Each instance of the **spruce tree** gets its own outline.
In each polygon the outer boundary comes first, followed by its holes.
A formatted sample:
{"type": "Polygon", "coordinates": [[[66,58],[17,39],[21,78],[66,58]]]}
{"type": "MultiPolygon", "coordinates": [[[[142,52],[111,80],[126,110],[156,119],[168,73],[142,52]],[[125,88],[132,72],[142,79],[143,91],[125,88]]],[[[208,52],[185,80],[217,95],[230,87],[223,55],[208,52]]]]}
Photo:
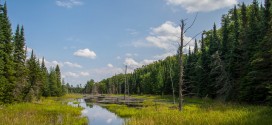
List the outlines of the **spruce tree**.
{"type": "Polygon", "coordinates": [[[62,92],[61,85],[62,87],[61,82],[61,74],[60,69],[58,64],[55,69],[56,74],[57,88],[57,96],[61,96],[62,92]]]}
{"type": "Polygon", "coordinates": [[[45,60],[43,56],[42,61],[41,68],[42,72],[41,70],[42,84],[42,89],[41,87],[42,91],[42,95],[46,97],[50,96],[50,91],[48,77],[48,73],[47,69],[45,65],[45,60]]]}
{"type": "Polygon", "coordinates": [[[13,60],[12,55],[13,49],[12,38],[12,34],[11,25],[8,17],[7,10],[7,5],[5,2],[4,6],[1,6],[0,19],[0,26],[1,24],[0,30],[1,52],[0,51],[1,56],[1,60],[0,63],[4,63],[3,64],[0,69],[1,70],[2,69],[1,83],[2,89],[2,94],[3,94],[1,98],[2,102],[7,103],[12,103],[14,100],[13,90],[15,86],[15,73],[13,60]]]}
{"type": "Polygon", "coordinates": [[[21,31],[19,25],[18,24],[15,34],[14,39],[14,55],[13,53],[14,61],[14,65],[16,70],[15,74],[16,80],[15,86],[16,86],[14,90],[13,91],[15,97],[17,101],[22,101],[23,97],[23,92],[26,87],[27,83],[27,73],[25,65],[26,55],[25,49],[25,45],[24,30],[22,26],[21,31]]]}

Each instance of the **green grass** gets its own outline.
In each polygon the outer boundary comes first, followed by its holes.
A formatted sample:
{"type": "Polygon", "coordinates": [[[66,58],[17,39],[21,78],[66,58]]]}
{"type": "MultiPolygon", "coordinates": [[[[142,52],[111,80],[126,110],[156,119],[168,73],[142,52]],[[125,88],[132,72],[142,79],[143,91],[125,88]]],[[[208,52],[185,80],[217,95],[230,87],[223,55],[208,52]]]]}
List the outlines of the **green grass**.
{"type": "MultiPolygon", "coordinates": [[[[124,105],[113,105],[113,104],[106,106],[109,110],[116,113],[122,117],[130,117],[126,124],[131,125],[219,125],[217,124],[224,125],[270,125],[272,122],[272,108],[264,106],[253,106],[247,105],[229,104],[223,103],[219,101],[214,101],[207,99],[186,98],[182,113],[178,109],[177,104],[165,103],[156,103],[152,101],[155,99],[161,99],[156,96],[149,96],[147,100],[143,104],[143,108],[139,109],[128,107],[124,105]]],[[[143,95],[137,98],[145,98],[143,95]]]]}
{"type": "MultiPolygon", "coordinates": [[[[81,108],[77,108],[70,106],[67,105],[67,103],[64,103],[60,100],[65,99],[69,97],[65,96],[62,98],[45,98],[38,102],[32,103],[24,103],[14,104],[10,105],[0,106],[0,125],[83,125],[87,124],[87,119],[83,117],[81,117],[81,108]]],[[[67,95],[71,97],[71,96],[73,95],[67,95]]]]}

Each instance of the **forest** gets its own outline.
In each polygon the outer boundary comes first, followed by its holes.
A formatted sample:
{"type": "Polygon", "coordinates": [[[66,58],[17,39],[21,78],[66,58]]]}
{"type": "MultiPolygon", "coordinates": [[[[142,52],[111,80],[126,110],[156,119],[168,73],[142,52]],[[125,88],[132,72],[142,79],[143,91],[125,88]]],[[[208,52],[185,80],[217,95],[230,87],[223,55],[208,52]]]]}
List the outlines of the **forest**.
{"type": "Polygon", "coordinates": [[[0,5],[0,104],[14,103],[23,102],[30,102],[40,100],[41,97],[56,96],[60,96],[64,95],[67,91],[66,86],[62,84],[61,77],[60,67],[58,65],[55,67],[51,67],[49,70],[46,68],[44,58],[42,59],[37,58],[32,50],[31,54],[29,57],[27,46],[25,42],[24,29],[23,25],[18,25],[14,34],[12,31],[11,24],[9,20],[8,13],[7,4],[0,5]]]}
{"type": "MultiPolygon", "coordinates": [[[[231,8],[221,19],[221,26],[214,24],[209,30],[203,31],[193,39],[194,45],[190,47],[188,52],[183,51],[191,41],[185,41],[184,37],[186,32],[194,23],[185,30],[184,19],[180,20],[180,45],[176,54],[135,69],[131,72],[127,72],[127,64],[124,72],[104,79],[98,82],[92,79],[85,84],[65,83],[61,71],[63,65],[47,68],[45,57],[36,56],[33,49],[27,47],[24,26],[19,23],[14,31],[9,19],[7,3],[0,3],[0,125],[39,125],[43,124],[50,125],[64,125],[68,124],[79,125],[93,124],[140,125],[195,125],[239,124],[254,125],[271,125],[272,99],[272,9],[271,0],[264,0],[264,5],[255,0],[250,4],[240,3],[231,8]]],[[[80,49],[73,54],[73,56],[84,57],[91,66],[90,60],[94,60],[96,56],[95,52],[88,49],[80,49]],[[88,55],[83,55],[86,50],[88,55]]],[[[57,7],[66,7],[65,12],[70,12],[73,6],[83,6],[83,2],[75,0],[67,1],[55,1],[57,7]]],[[[90,77],[95,73],[83,72],[74,73],[70,72],[65,78],[74,76],[74,81],[90,77]]],[[[71,68],[82,68],[81,64],[67,62],[71,68]]],[[[83,42],[74,38],[76,44],[83,42]]],[[[108,64],[106,70],[115,66],[108,64]]],[[[89,69],[84,66],[84,70],[89,69]]]]}
{"type": "MultiPolygon", "coordinates": [[[[272,39],[271,0],[265,0],[264,5],[259,3],[257,0],[253,0],[252,4],[246,5],[243,3],[235,6],[222,16],[221,23],[222,27],[218,28],[215,23],[211,30],[202,32],[200,40],[195,40],[195,44],[194,49],[189,49],[189,52],[183,54],[184,75],[183,94],[188,97],[211,98],[226,101],[255,104],[272,104],[272,39]]],[[[96,84],[90,80],[86,85],[84,91],[90,93],[93,91],[93,86],[96,86],[99,93],[108,94],[144,94],[167,95],[178,95],[178,86],[180,70],[179,71],[178,55],[168,57],[163,60],[159,60],[153,63],[136,69],[131,73],[126,74],[122,73],[103,80],[96,84]]]]}

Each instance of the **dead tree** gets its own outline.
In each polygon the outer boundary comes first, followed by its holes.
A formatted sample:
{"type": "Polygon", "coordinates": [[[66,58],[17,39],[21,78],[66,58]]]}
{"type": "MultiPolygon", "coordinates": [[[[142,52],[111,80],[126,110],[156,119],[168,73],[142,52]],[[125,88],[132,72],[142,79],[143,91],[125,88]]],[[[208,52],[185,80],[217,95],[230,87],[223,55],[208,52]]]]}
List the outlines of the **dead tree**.
{"type": "Polygon", "coordinates": [[[127,80],[127,64],[125,67],[125,77],[124,90],[124,100],[126,100],[126,90],[127,86],[126,88],[127,80]]]}
{"type": "Polygon", "coordinates": [[[172,69],[171,64],[171,59],[168,61],[170,62],[168,66],[169,66],[169,73],[171,81],[172,92],[173,100],[173,104],[175,104],[175,95],[174,84],[172,76],[172,72],[171,67],[172,69]]]}
{"type": "Polygon", "coordinates": [[[181,29],[180,40],[180,44],[178,52],[179,62],[180,75],[179,76],[179,110],[182,111],[183,101],[183,94],[182,96],[183,87],[182,89],[183,83],[183,62],[182,58],[183,52],[183,47],[184,37],[183,39],[184,35],[184,26],[185,28],[184,20],[181,20],[180,31],[181,29]]]}

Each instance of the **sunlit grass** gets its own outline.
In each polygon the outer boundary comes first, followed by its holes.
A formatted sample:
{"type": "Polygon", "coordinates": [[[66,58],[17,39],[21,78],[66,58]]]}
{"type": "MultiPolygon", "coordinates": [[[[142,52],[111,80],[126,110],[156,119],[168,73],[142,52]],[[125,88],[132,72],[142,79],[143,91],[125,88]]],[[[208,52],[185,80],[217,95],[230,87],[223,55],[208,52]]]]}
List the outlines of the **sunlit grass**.
{"type": "Polygon", "coordinates": [[[56,98],[45,98],[41,101],[32,103],[22,103],[3,106],[0,107],[0,125],[84,125],[87,123],[87,119],[82,117],[81,116],[81,108],[77,108],[70,106],[69,106],[61,101],[56,101],[56,98]]]}
{"type": "MultiPolygon", "coordinates": [[[[154,97],[150,96],[143,104],[143,108],[139,109],[134,108],[123,105],[108,105],[107,108],[111,111],[116,113],[120,116],[130,117],[126,124],[131,125],[219,125],[217,124],[224,125],[268,125],[272,123],[272,108],[264,106],[254,106],[233,104],[229,104],[223,103],[219,101],[214,101],[207,99],[186,98],[184,102],[185,102],[182,112],[178,111],[177,104],[165,103],[154,102],[153,99],[160,99],[156,96],[154,97]]],[[[146,98],[143,96],[136,96],[139,98],[146,98]]]]}

